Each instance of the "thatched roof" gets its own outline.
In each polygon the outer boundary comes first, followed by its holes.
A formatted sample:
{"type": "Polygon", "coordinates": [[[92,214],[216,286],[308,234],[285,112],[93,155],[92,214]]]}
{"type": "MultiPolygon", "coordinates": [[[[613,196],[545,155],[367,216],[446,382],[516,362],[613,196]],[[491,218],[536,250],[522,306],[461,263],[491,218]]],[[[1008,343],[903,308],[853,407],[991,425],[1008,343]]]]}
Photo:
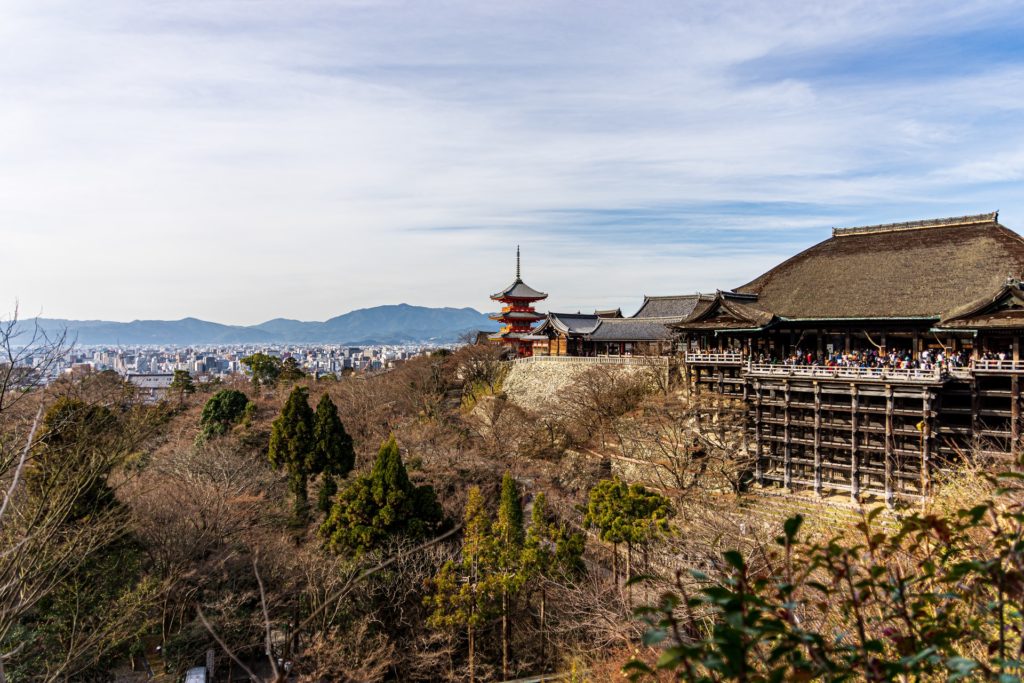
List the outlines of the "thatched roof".
{"type": "Polygon", "coordinates": [[[1001,288],[985,297],[978,299],[947,313],[935,327],[945,329],[970,329],[1019,328],[1024,326],[1024,292],[1019,281],[1009,280],[1001,288]]]}
{"type": "Polygon", "coordinates": [[[757,307],[788,319],[893,319],[940,318],[943,313],[993,293],[1011,276],[1024,276],[1024,239],[998,223],[997,213],[966,217],[833,230],[833,237],[798,254],[735,291],[758,295],[757,307]]]}

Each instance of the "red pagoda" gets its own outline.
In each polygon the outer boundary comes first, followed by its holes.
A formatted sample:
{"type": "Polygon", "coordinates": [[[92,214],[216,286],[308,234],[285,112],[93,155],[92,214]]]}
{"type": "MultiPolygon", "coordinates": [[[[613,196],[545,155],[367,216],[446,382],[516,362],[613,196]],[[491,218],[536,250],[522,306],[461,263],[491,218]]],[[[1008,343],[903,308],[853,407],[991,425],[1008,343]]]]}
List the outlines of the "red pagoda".
{"type": "Polygon", "coordinates": [[[519,357],[533,356],[533,341],[548,341],[546,336],[531,334],[532,326],[546,316],[535,311],[534,302],[546,299],[548,295],[526,285],[521,278],[520,265],[520,252],[517,246],[516,278],[513,283],[500,292],[493,294],[490,298],[505,304],[500,312],[490,316],[491,319],[502,322],[503,326],[498,334],[490,337],[490,341],[512,347],[519,357]]]}

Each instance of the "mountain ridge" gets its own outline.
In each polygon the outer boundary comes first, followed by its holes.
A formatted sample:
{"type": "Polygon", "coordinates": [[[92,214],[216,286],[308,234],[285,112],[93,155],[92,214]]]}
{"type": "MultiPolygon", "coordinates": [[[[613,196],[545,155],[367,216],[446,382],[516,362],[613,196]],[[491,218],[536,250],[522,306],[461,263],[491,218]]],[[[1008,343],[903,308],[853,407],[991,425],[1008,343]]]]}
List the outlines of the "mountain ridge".
{"type": "Polygon", "coordinates": [[[441,343],[454,341],[467,332],[496,329],[496,324],[474,308],[432,307],[415,306],[403,303],[357,309],[322,321],[304,321],[278,317],[255,325],[229,325],[188,317],[175,320],[135,320],[127,322],[49,318],[37,318],[18,321],[18,332],[29,335],[36,325],[50,337],[65,334],[80,345],[122,344],[166,344],[171,345],[269,343],[393,344],[430,342],[441,343]]]}

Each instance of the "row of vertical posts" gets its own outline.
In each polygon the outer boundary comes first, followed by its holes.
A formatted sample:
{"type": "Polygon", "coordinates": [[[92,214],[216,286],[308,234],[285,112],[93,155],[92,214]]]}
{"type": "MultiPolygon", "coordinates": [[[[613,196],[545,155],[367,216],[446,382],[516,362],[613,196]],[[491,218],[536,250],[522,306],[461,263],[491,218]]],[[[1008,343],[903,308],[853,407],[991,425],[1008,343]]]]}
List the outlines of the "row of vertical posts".
{"type": "MultiPolygon", "coordinates": [[[[884,496],[886,504],[891,506],[895,501],[896,494],[895,409],[895,391],[891,385],[886,385],[884,390],[885,404],[884,441],[884,496]]],[[[856,502],[861,494],[860,418],[861,393],[857,384],[850,384],[850,457],[849,486],[851,498],[856,502]]],[[[920,467],[920,493],[926,496],[930,483],[930,464],[931,458],[933,391],[925,388],[921,394],[922,405],[920,467]]],[[[813,442],[814,492],[821,496],[824,490],[822,452],[823,405],[821,384],[813,381],[814,411],[813,442]]],[[[790,489],[793,484],[791,385],[788,380],[782,383],[783,407],[783,441],[782,446],[783,486],[790,489]]],[[[755,476],[758,482],[763,484],[764,470],[763,386],[755,379],[752,383],[753,393],[753,435],[755,454],[755,476]]]]}

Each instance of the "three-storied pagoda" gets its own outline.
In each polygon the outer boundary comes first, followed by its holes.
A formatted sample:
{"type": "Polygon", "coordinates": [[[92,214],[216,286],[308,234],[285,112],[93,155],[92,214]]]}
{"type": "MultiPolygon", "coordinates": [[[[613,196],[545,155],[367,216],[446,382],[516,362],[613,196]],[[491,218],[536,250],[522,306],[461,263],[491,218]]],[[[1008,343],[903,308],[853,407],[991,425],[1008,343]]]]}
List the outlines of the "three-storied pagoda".
{"type": "Polygon", "coordinates": [[[516,277],[513,283],[500,292],[490,295],[492,300],[501,302],[503,306],[500,312],[490,316],[491,319],[501,322],[503,326],[497,335],[490,337],[491,341],[504,344],[515,350],[517,357],[527,357],[532,355],[534,341],[547,341],[547,337],[530,333],[533,325],[546,316],[537,312],[532,304],[547,298],[548,294],[537,291],[525,284],[521,278],[520,253],[517,246],[516,267],[516,277]]]}

